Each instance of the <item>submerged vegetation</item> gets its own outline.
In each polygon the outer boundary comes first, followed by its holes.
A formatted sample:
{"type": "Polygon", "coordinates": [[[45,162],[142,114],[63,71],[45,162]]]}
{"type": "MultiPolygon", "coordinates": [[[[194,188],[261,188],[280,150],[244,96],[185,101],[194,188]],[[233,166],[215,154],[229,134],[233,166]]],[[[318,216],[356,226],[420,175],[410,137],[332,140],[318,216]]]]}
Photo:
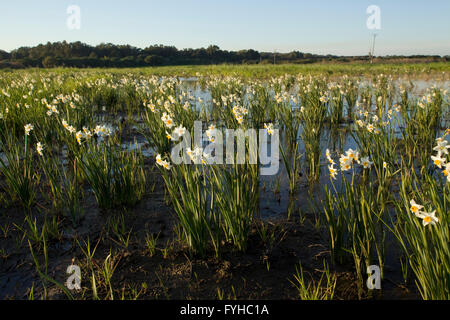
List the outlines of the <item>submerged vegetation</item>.
{"type": "MultiPolygon", "coordinates": [[[[217,66],[124,70],[31,70],[0,73],[0,183],[1,219],[0,270],[7,275],[9,261],[17,256],[30,254],[37,272],[32,284],[18,293],[0,289],[0,296],[55,298],[49,294],[52,288],[59,292],[59,298],[104,299],[170,298],[170,292],[161,277],[164,271],[151,261],[175,261],[178,253],[190,261],[190,277],[197,277],[191,261],[215,262],[220,276],[212,291],[223,297],[230,257],[259,256],[250,267],[261,264],[268,279],[273,272],[276,248],[288,243],[300,250],[291,263],[290,275],[276,282],[292,291],[286,296],[281,289],[278,298],[327,299],[374,297],[365,284],[368,266],[379,265],[383,284],[395,277],[397,286],[423,299],[450,299],[450,194],[450,150],[449,64],[410,65],[350,66],[217,66]],[[280,169],[275,176],[260,175],[262,165],[251,161],[252,154],[246,153],[242,163],[213,163],[213,155],[203,148],[217,139],[217,131],[224,129],[259,129],[275,140],[274,130],[279,130],[280,169]],[[299,247],[293,239],[298,230],[306,240],[308,231],[319,236],[310,246],[322,246],[318,266],[324,268],[318,281],[306,269],[304,247],[299,247]],[[131,277],[128,282],[115,275],[128,265],[130,257],[146,257],[145,266],[134,262],[132,269],[143,269],[155,279],[153,286],[131,277]],[[57,271],[72,264],[79,264],[82,271],[82,289],[69,291],[64,284],[66,274],[57,271]],[[150,224],[156,212],[172,216],[174,226],[168,239],[164,229],[150,224]],[[186,163],[178,164],[173,161],[170,150],[182,141],[186,143],[186,163]],[[204,139],[198,144],[185,139],[187,134],[194,136],[195,121],[203,121],[204,139]],[[67,244],[72,260],[52,254],[67,244]],[[268,201],[282,209],[276,217],[270,215],[268,201]],[[344,281],[339,273],[343,268],[353,276],[344,281]],[[346,287],[356,287],[352,295],[344,294],[346,287]],[[97,233],[88,230],[98,224],[97,233]]],[[[240,297],[256,297],[246,293],[244,284],[240,297]]],[[[228,297],[236,297],[234,283],[228,297]]],[[[183,291],[183,299],[191,296],[183,291]]]]}

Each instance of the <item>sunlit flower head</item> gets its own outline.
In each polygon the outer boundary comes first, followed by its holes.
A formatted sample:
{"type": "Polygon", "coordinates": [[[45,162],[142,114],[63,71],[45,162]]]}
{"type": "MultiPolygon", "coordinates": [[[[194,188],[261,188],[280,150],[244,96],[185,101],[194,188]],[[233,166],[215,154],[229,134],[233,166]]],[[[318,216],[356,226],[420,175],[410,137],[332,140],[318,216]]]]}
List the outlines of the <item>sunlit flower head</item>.
{"type": "Polygon", "coordinates": [[[369,159],[369,157],[364,157],[362,158],[361,159],[361,163],[365,169],[367,169],[371,167],[373,163],[369,159]]]}
{"type": "Polygon", "coordinates": [[[273,135],[274,132],[273,125],[272,123],[266,123],[265,122],[264,127],[267,131],[268,136],[269,135],[273,135]]]}
{"type": "Polygon", "coordinates": [[[35,128],[34,127],[32,124],[28,124],[24,126],[25,132],[26,135],[28,136],[30,132],[31,131],[35,128]]]}
{"type": "Polygon", "coordinates": [[[42,142],[37,142],[36,146],[36,150],[39,155],[42,156],[43,156],[43,153],[42,152],[44,147],[43,146],[41,143],[42,142]]]}
{"type": "Polygon", "coordinates": [[[161,155],[162,154],[158,154],[156,157],[156,163],[161,166],[162,166],[163,162],[161,155]]]}
{"type": "Polygon", "coordinates": [[[84,132],[80,131],[78,131],[75,136],[76,136],[76,141],[77,139],[78,144],[81,144],[82,140],[85,136],[84,132]]]}
{"type": "Polygon", "coordinates": [[[414,199],[410,200],[410,202],[411,207],[410,208],[411,212],[412,212],[417,216],[419,212],[423,207],[422,205],[416,203],[414,199]]]}
{"type": "Polygon", "coordinates": [[[184,135],[186,132],[186,128],[181,125],[177,127],[176,127],[173,132],[173,134],[177,136],[177,138],[184,136],[184,135]]]}
{"type": "Polygon", "coordinates": [[[442,165],[445,165],[445,161],[446,161],[442,156],[440,152],[436,155],[438,156],[431,156],[431,158],[433,162],[438,168],[442,168],[442,165]]]}
{"type": "Polygon", "coordinates": [[[450,162],[448,163],[446,163],[445,168],[444,166],[443,173],[445,177],[446,175],[447,179],[450,175],[450,162]]]}
{"type": "Polygon", "coordinates": [[[340,162],[341,170],[343,171],[347,171],[351,169],[351,167],[352,161],[349,159],[341,161],[340,162]]]}
{"type": "Polygon", "coordinates": [[[431,212],[430,213],[421,211],[417,214],[416,215],[417,217],[422,219],[423,226],[427,226],[428,224],[433,225],[435,225],[438,221],[439,223],[439,219],[435,216],[436,210],[435,210],[431,212]]]}
{"type": "Polygon", "coordinates": [[[162,160],[162,158],[160,154],[159,153],[156,157],[156,163],[157,165],[162,167],[166,169],[166,170],[170,170],[171,168],[171,166],[169,162],[164,160],[162,160]]]}
{"type": "Polygon", "coordinates": [[[333,165],[329,165],[328,167],[330,176],[331,178],[336,180],[337,170],[333,165]]]}
{"type": "Polygon", "coordinates": [[[357,151],[353,150],[351,148],[347,150],[346,153],[347,157],[352,160],[355,160],[355,158],[357,155],[357,151]]]}
{"type": "Polygon", "coordinates": [[[439,153],[448,155],[448,150],[450,147],[450,145],[448,145],[448,141],[441,138],[438,138],[437,141],[437,146],[436,146],[432,149],[436,151],[439,153]]]}

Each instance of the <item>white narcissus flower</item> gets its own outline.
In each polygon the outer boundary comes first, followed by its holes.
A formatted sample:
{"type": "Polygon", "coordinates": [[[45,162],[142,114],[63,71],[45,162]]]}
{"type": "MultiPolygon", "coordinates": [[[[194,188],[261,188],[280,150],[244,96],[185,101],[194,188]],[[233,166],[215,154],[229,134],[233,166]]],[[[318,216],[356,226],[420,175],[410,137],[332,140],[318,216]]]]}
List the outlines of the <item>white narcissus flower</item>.
{"type": "Polygon", "coordinates": [[[214,142],[215,140],[215,138],[213,136],[215,132],[216,129],[214,124],[211,124],[206,132],[206,134],[210,142],[214,142]]]}
{"type": "Polygon", "coordinates": [[[28,136],[30,132],[31,131],[35,128],[34,127],[32,124],[28,124],[24,126],[25,132],[26,135],[28,136]]]}
{"type": "Polygon", "coordinates": [[[184,136],[184,135],[186,132],[186,128],[181,125],[177,127],[176,127],[173,132],[173,135],[177,136],[177,140],[180,137],[184,136]]]}
{"type": "Polygon", "coordinates": [[[170,140],[176,141],[176,140],[171,134],[166,131],[166,137],[169,141],[170,140]]]}
{"type": "Polygon", "coordinates": [[[349,159],[347,158],[346,160],[340,159],[340,164],[342,172],[343,171],[347,171],[351,169],[351,165],[352,163],[351,159],[349,159]]]}
{"type": "Polygon", "coordinates": [[[329,166],[331,165],[328,166],[330,176],[331,178],[336,180],[337,170],[338,169],[334,168],[334,165],[329,166]]]}
{"type": "Polygon", "coordinates": [[[166,127],[170,128],[174,126],[175,125],[172,119],[168,114],[164,112],[162,117],[161,119],[164,123],[166,126],[166,127]]]}
{"type": "Polygon", "coordinates": [[[165,161],[163,161],[162,166],[163,167],[167,170],[170,170],[171,168],[171,164],[169,162],[165,161]]]}
{"type": "Polygon", "coordinates": [[[358,151],[355,151],[353,160],[357,163],[360,164],[360,155],[358,151]]]}
{"type": "Polygon", "coordinates": [[[432,149],[436,151],[440,154],[444,154],[448,155],[448,150],[450,147],[450,145],[448,145],[448,141],[441,138],[438,138],[437,141],[437,146],[436,146],[432,149]]]}
{"type": "Polygon", "coordinates": [[[358,163],[360,162],[359,159],[359,152],[355,150],[352,150],[351,148],[346,151],[346,156],[352,161],[354,161],[358,163]]]}
{"type": "Polygon", "coordinates": [[[106,125],[99,126],[101,125],[97,125],[95,129],[94,130],[94,134],[95,134],[100,137],[106,136],[110,136],[112,134],[112,130],[109,126],[108,128],[106,125]]]}
{"type": "Polygon", "coordinates": [[[447,182],[450,182],[450,162],[446,164],[443,171],[444,176],[447,177],[447,182]]]}
{"type": "Polygon", "coordinates": [[[42,156],[43,156],[43,153],[42,152],[44,147],[43,146],[41,143],[42,142],[37,142],[36,146],[36,150],[39,155],[42,156]]]}
{"type": "Polygon", "coordinates": [[[84,136],[86,139],[90,139],[92,137],[92,133],[88,128],[84,127],[83,128],[84,136]]]}
{"type": "Polygon", "coordinates": [[[82,140],[85,136],[84,132],[80,131],[78,131],[75,136],[76,136],[76,139],[79,145],[80,144],[81,146],[81,142],[82,140]]]}
{"type": "Polygon", "coordinates": [[[67,129],[68,125],[69,126],[66,120],[62,120],[62,124],[65,129],[67,129]]]}
{"type": "Polygon", "coordinates": [[[331,158],[331,153],[329,149],[326,149],[326,157],[328,161],[332,166],[335,165],[335,161],[331,158]]]}
{"type": "Polygon", "coordinates": [[[369,159],[369,157],[365,157],[361,158],[361,163],[365,169],[370,168],[373,163],[373,161],[372,163],[369,159]]]}
{"type": "Polygon", "coordinates": [[[429,213],[421,211],[420,213],[416,214],[417,217],[423,219],[423,226],[427,226],[428,224],[435,225],[440,220],[436,217],[435,216],[436,210],[433,210],[435,211],[429,213]]]}
{"type": "Polygon", "coordinates": [[[216,138],[213,136],[215,136],[217,132],[216,131],[216,126],[213,124],[211,124],[206,131],[206,135],[208,138],[210,142],[212,142],[216,141],[216,138]]]}
{"type": "Polygon", "coordinates": [[[187,148],[186,151],[186,153],[190,158],[192,161],[194,157],[194,153],[192,149],[191,148],[187,148]]]}
{"type": "Polygon", "coordinates": [[[271,123],[267,124],[264,124],[264,127],[267,131],[268,135],[273,135],[274,131],[273,128],[273,124],[271,123]]]}
{"type": "Polygon", "coordinates": [[[73,126],[69,125],[67,128],[67,130],[71,133],[75,133],[76,131],[76,130],[73,126]]]}
{"type": "Polygon", "coordinates": [[[419,211],[424,207],[421,205],[416,203],[414,199],[410,200],[410,202],[411,207],[410,208],[411,212],[413,212],[417,217],[419,213],[419,211]]]}
{"type": "Polygon", "coordinates": [[[443,170],[443,172],[444,176],[448,177],[450,174],[450,162],[446,164],[443,170]]]}
{"type": "Polygon", "coordinates": [[[158,154],[156,157],[156,163],[161,166],[162,166],[163,162],[162,157],[161,159],[161,154],[158,154]]]}
{"type": "Polygon", "coordinates": [[[171,166],[169,162],[164,160],[162,160],[161,156],[159,153],[156,157],[156,161],[157,165],[161,166],[167,170],[170,170],[171,168],[171,166]]]}
{"type": "Polygon", "coordinates": [[[437,167],[442,168],[442,165],[445,165],[445,161],[446,161],[442,156],[440,152],[438,152],[437,156],[431,156],[431,158],[433,161],[433,162],[437,167]]]}

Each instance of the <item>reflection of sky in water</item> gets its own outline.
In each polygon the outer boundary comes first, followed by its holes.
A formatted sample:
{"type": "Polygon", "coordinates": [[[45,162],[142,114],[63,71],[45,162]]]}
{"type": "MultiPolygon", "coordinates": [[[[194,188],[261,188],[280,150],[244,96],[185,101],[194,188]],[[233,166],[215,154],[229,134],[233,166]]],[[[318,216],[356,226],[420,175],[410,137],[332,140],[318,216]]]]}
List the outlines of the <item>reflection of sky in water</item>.
{"type": "MultiPolygon", "coordinates": [[[[349,124],[344,124],[338,131],[331,131],[325,125],[321,139],[321,174],[318,182],[313,186],[309,186],[307,182],[304,166],[304,157],[301,158],[302,168],[301,172],[302,176],[298,180],[298,186],[295,194],[289,196],[289,187],[288,176],[282,160],[280,159],[280,168],[277,175],[271,176],[261,176],[260,182],[261,186],[260,203],[261,216],[264,218],[270,218],[287,212],[290,200],[295,202],[294,208],[303,212],[311,212],[311,205],[314,201],[320,204],[320,198],[323,194],[322,189],[326,186],[331,189],[332,187],[328,173],[328,163],[325,157],[325,150],[328,148],[342,153],[350,148],[355,149],[359,149],[349,130],[344,130],[349,124]],[[313,195],[314,199],[310,197],[313,195]]],[[[209,90],[204,90],[198,86],[195,78],[191,78],[183,82],[184,88],[190,92],[196,99],[196,104],[197,108],[201,108],[198,98],[202,99],[204,104],[208,104],[212,103],[212,98],[209,90]]],[[[426,94],[426,90],[433,86],[444,89],[450,89],[450,81],[441,81],[413,80],[412,96],[418,98],[426,94]]],[[[302,140],[298,138],[300,155],[304,153],[304,145],[302,140]]],[[[401,84],[408,86],[410,82],[403,80],[395,81],[397,87],[401,84]]],[[[395,134],[401,138],[401,133],[398,127],[395,127],[395,134]]],[[[344,101],[344,117],[347,117],[347,105],[344,101]]],[[[339,178],[334,183],[337,188],[340,188],[340,179],[339,178]]],[[[448,116],[443,122],[443,126],[448,125],[449,121],[448,116]]],[[[371,84],[368,82],[363,82],[360,86],[371,84]]],[[[335,161],[338,162],[337,155],[335,154],[335,161]]],[[[300,128],[298,135],[300,138],[301,128],[300,128]]],[[[290,212],[294,216],[297,212],[290,212]]]]}
{"type": "MultiPolygon", "coordinates": [[[[301,159],[302,168],[301,173],[302,176],[298,179],[298,185],[297,190],[294,195],[289,196],[289,187],[288,176],[282,160],[280,159],[278,175],[269,176],[261,176],[260,182],[261,186],[260,201],[260,209],[262,217],[266,218],[275,217],[286,213],[289,205],[290,199],[295,202],[295,208],[304,212],[311,211],[311,193],[315,198],[323,195],[322,191],[324,186],[332,187],[328,173],[328,163],[325,157],[325,149],[335,150],[335,161],[338,162],[337,153],[341,153],[350,148],[354,149],[358,149],[357,145],[348,129],[349,124],[343,124],[339,130],[330,131],[325,124],[321,138],[321,174],[318,182],[313,186],[308,185],[305,172],[304,155],[301,159]]],[[[211,105],[212,99],[210,92],[206,89],[202,89],[198,83],[196,78],[180,78],[183,90],[189,92],[195,99],[196,106],[199,110],[202,104],[207,105],[211,105]],[[203,99],[202,103],[198,102],[198,98],[203,99]]],[[[154,155],[154,151],[149,147],[144,137],[140,134],[130,137],[132,139],[121,144],[123,150],[133,150],[137,148],[141,149],[144,157],[150,157],[154,155]]],[[[450,81],[440,81],[414,80],[413,97],[420,97],[425,94],[427,89],[435,85],[439,88],[446,89],[450,89],[450,81]]],[[[299,150],[300,154],[304,154],[304,146],[303,141],[299,138],[302,130],[300,126],[298,134],[299,150]]],[[[102,113],[98,115],[97,121],[104,122],[108,122],[108,116],[102,113]]],[[[443,127],[448,126],[450,121],[447,113],[446,117],[443,121],[443,127]]],[[[404,80],[400,80],[395,83],[397,86],[402,83],[407,86],[408,82],[404,80]]],[[[346,102],[344,102],[344,118],[347,114],[346,111],[347,107],[346,102]]],[[[4,153],[0,153],[0,157],[5,161],[6,159],[4,153]]],[[[339,178],[335,183],[336,188],[340,187],[339,178]]],[[[400,130],[396,127],[396,134],[400,137],[400,130]]],[[[65,162],[65,155],[66,151],[64,149],[63,154],[63,162],[65,162]]],[[[270,156],[270,141],[267,148],[270,156]]],[[[362,82],[361,87],[370,83],[362,82]]],[[[224,155],[226,151],[226,146],[224,146],[224,155]]],[[[136,121],[139,122],[139,118],[135,118],[136,121]]],[[[132,126],[138,131],[138,127],[132,126]]],[[[314,199],[319,202],[320,205],[320,199],[314,199]]]]}

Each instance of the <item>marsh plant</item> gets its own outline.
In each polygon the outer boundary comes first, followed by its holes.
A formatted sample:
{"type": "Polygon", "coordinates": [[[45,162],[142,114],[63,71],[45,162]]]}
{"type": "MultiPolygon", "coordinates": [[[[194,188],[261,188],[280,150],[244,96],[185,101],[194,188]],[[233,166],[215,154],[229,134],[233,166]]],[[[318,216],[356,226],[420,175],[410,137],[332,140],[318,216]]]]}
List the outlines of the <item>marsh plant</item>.
{"type": "Polygon", "coordinates": [[[80,153],[79,157],[84,176],[95,194],[96,199],[100,207],[105,209],[117,206],[127,206],[134,205],[141,199],[145,192],[146,184],[146,178],[143,169],[143,158],[139,148],[136,147],[134,150],[124,151],[109,142],[103,143],[97,143],[92,140],[85,144],[83,149],[80,153]]]}
{"type": "Polygon", "coordinates": [[[259,167],[255,164],[249,164],[248,161],[243,165],[222,165],[212,166],[210,178],[214,197],[215,208],[217,208],[226,240],[231,242],[239,251],[245,251],[247,247],[247,242],[253,219],[258,212],[259,202],[259,167]]]}
{"type": "MultiPolygon", "coordinates": [[[[349,257],[353,258],[359,283],[363,284],[363,272],[375,262],[380,266],[383,277],[384,254],[384,244],[385,234],[383,221],[384,217],[384,208],[379,206],[373,184],[369,182],[362,183],[355,181],[357,166],[361,165],[364,171],[369,171],[373,163],[366,157],[359,159],[359,153],[350,149],[340,159],[341,174],[340,179],[342,189],[338,190],[332,182],[333,187],[332,191],[325,187],[325,199],[323,203],[323,210],[328,232],[333,263],[344,263],[349,257]],[[351,181],[348,181],[344,174],[351,170],[351,181]]],[[[337,179],[337,170],[330,166],[331,180],[337,179]]],[[[361,295],[362,284],[359,289],[361,295]]]]}
{"type": "Polygon", "coordinates": [[[168,161],[164,160],[158,154],[157,163],[161,169],[162,174],[171,203],[183,229],[184,237],[191,252],[203,256],[210,247],[210,240],[212,240],[215,247],[217,246],[213,235],[212,224],[213,217],[209,214],[211,206],[211,199],[208,194],[208,189],[207,184],[201,164],[183,164],[172,166],[168,161]]]}
{"type": "MultiPolygon", "coordinates": [[[[18,202],[25,210],[23,223],[14,224],[23,236],[15,239],[17,249],[27,240],[36,269],[43,281],[45,299],[49,285],[61,286],[50,278],[49,245],[62,239],[68,217],[76,230],[80,223],[84,208],[91,205],[84,195],[94,194],[99,209],[120,212],[123,216],[109,215],[107,233],[101,235],[96,246],[82,245],[86,285],[80,294],[82,298],[113,299],[128,296],[113,287],[112,279],[121,255],[113,250],[105,253],[101,259],[94,258],[95,249],[106,237],[120,247],[120,253],[135,244],[133,230],[126,228],[125,221],[132,218],[129,209],[152,192],[147,186],[147,173],[157,165],[163,181],[166,203],[176,216],[175,237],[194,256],[204,258],[213,250],[217,260],[228,247],[241,252],[248,250],[253,227],[259,224],[266,209],[259,206],[267,195],[266,185],[273,185],[274,200],[281,202],[286,177],[278,172],[279,160],[285,164],[291,200],[286,205],[287,216],[301,211],[295,199],[305,184],[299,178],[304,168],[311,202],[320,199],[315,224],[317,231],[326,228],[333,266],[350,264],[358,280],[361,298],[367,265],[379,264],[383,279],[389,279],[385,262],[387,255],[400,258],[402,276],[416,286],[423,299],[449,299],[449,191],[450,179],[449,148],[449,110],[448,91],[438,87],[439,82],[424,91],[414,86],[413,76],[426,74],[445,79],[449,67],[442,63],[403,67],[379,65],[369,69],[363,66],[304,65],[195,67],[196,82],[184,81],[176,77],[190,75],[195,69],[188,67],[149,68],[138,72],[127,70],[50,70],[4,72],[0,74],[0,166],[2,203],[18,202]],[[260,179],[268,163],[250,162],[251,154],[226,164],[211,161],[217,154],[208,153],[202,148],[220,139],[212,132],[224,128],[248,132],[252,129],[270,137],[271,157],[276,157],[272,182],[260,179]],[[170,152],[182,141],[187,141],[188,132],[194,139],[183,151],[189,162],[175,163],[170,152]],[[331,181],[319,186],[326,165],[331,181]],[[201,123],[202,138],[195,138],[196,121],[201,123]],[[325,150],[323,141],[328,139],[330,150],[325,150]],[[396,246],[390,246],[392,237],[397,238],[396,246]],[[323,137],[326,129],[331,138],[323,137]]],[[[336,280],[326,266],[319,281],[311,281],[300,266],[292,281],[302,299],[332,299],[336,280]]],[[[144,247],[151,257],[160,251],[164,259],[169,259],[175,242],[166,239],[167,247],[157,248],[157,235],[146,236],[144,247]]],[[[288,229],[270,231],[261,226],[258,230],[268,250],[280,243],[288,229]]],[[[130,285],[129,297],[138,297],[143,291],[130,285]]],[[[276,266],[265,258],[265,268],[270,274],[276,266]]],[[[308,223],[309,215],[300,218],[301,225],[308,223]]],[[[4,226],[1,233],[8,239],[8,226],[4,226]]],[[[161,282],[161,287],[168,298],[168,288],[161,282]]],[[[34,286],[28,297],[37,297],[34,286]]],[[[224,298],[224,290],[218,290],[218,296],[224,298]]]]}
{"type": "Polygon", "coordinates": [[[320,154],[321,156],[320,140],[326,115],[328,99],[325,95],[320,95],[320,92],[315,92],[308,95],[305,101],[305,103],[301,111],[301,120],[302,126],[301,137],[303,141],[305,149],[305,158],[308,169],[308,179],[311,181],[317,181],[320,174],[320,154]]]}
{"type": "Polygon", "coordinates": [[[30,133],[34,127],[30,123],[25,126],[24,142],[18,141],[13,135],[5,133],[0,142],[0,150],[5,154],[5,159],[0,156],[0,169],[3,175],[5,176],[8,187],[6,189],[12,199],[17,199],[25,209],[29,210],[35,201],[36,191],[35,189],[39,178],[33,164],[33,151],[31,145],[31,141],[30,133]]]}

